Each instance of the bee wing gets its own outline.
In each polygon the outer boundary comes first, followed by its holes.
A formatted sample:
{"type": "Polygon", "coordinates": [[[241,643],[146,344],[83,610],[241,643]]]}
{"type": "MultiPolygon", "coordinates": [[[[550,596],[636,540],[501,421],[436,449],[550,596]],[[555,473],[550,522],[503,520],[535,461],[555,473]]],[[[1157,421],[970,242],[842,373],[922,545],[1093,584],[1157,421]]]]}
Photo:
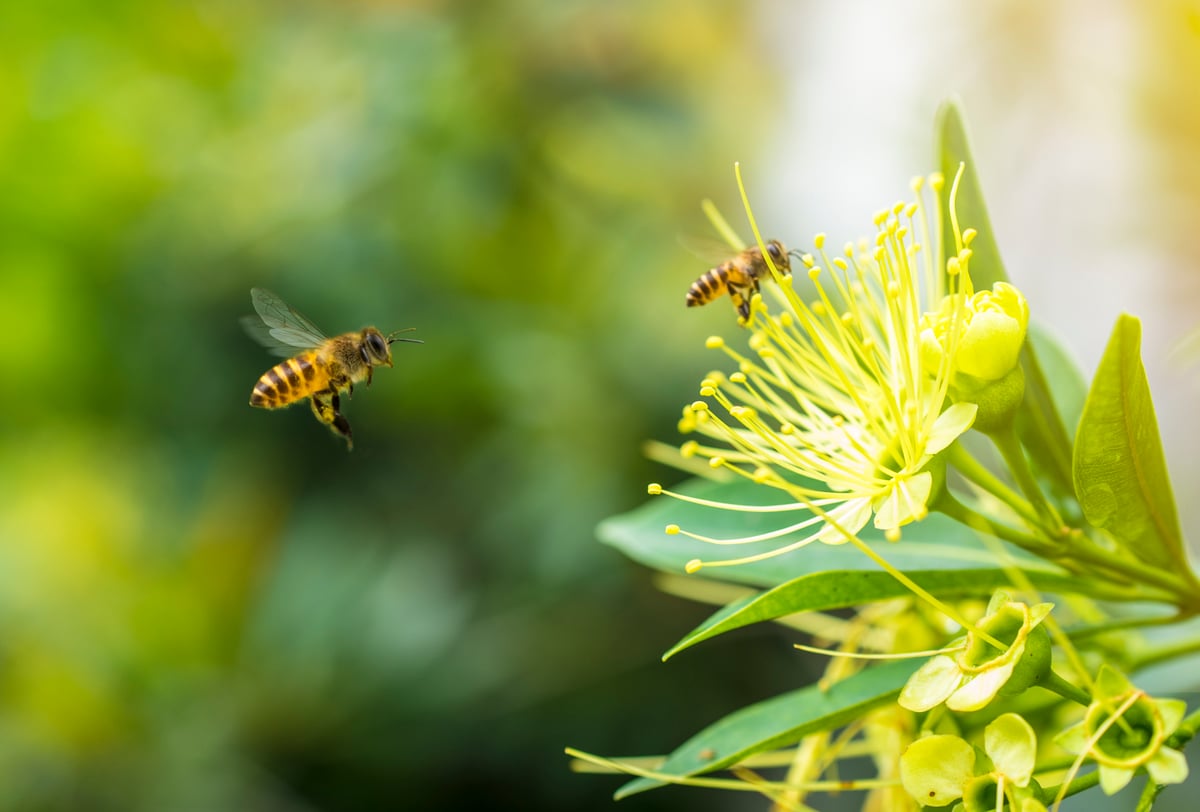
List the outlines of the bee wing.
{"type": "Polygon", "coordinates": [[[711,266],[719,265],[729,260],[745,248],[744,244],[738,248],[733,248],[727,243],[711,238],[685,234],[678,234],[677,239],[678,244],[689,253],[711,266]]]}
{"type": "Polygon", "coordinates": [[[318,346],[328,339],[326,335],[310,321],[285,303],[279,296],[263,288],[252,288],[251,293],[252,302],[261,322],[250,316],[243,317],[241,321],[250,336],[276,354],[286,356],[292,355],[296,349],[310,349],[318,346]]]}

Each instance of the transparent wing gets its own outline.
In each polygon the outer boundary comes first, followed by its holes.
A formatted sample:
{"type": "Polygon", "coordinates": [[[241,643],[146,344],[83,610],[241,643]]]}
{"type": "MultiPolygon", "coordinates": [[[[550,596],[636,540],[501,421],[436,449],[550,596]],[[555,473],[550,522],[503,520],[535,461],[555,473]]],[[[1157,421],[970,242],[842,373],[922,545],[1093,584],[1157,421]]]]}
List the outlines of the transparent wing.
{"type": "Polygon", "coordinates": [[[287,356],[293,354],[296,349],[310,349],[318,346],[327,340],[327,336],[309,320],[290,307],[277,295],[265,289],[255,287],[251,292],[252,303],[261,321],[249,316],[243,317],[242,324],[250,336],[276,354],[287,356]]]}
{"type": "Polygon", "coordinates": [[[688,234],[678,234],[677,239],[678,244],[689,253],[711,266],[715,266],[727,261],[737,255],[745,246],[741,248],[733,248],[727,243],[715,239],[688,234]]]}

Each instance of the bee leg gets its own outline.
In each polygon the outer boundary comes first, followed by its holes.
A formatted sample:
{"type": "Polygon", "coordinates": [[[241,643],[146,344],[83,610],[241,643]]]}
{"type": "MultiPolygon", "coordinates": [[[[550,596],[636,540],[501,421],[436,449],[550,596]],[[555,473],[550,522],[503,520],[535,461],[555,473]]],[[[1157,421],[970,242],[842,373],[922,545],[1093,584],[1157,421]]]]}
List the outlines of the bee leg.
{"type": "Polygon", "coordinates": [[[336,391],[332,392],[327,391],[314,394],[311,399],[312,408],[318,420],[329,426],[333,432],[340,435],[346,439],[349,451],[353,446],[352,431],[347,419],[340,412],[340,399],[336,391]]]}
{"type": "Polygon", "coordinates": [[[371,385],[373,374],[373,367],[369,364],[367,364],[366,379],[367,386],[371,385]]]}

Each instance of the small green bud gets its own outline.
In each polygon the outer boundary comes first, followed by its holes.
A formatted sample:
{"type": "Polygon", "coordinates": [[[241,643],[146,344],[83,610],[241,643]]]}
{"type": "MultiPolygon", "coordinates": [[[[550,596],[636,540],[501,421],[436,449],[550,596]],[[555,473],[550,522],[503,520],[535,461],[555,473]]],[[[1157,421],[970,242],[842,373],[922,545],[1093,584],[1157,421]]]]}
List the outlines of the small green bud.
{"type": "Polygon", "coordinates": [[[1023,400],[1025,389],[1025,376],[1021,365],[1016,365],[1002,378],[987,383],[961,374],[956,376],[951,394],[956,402],[974,402],[978,408],[973,428],[985,433],[1006,428],[1010,424],[1023,400]]]}

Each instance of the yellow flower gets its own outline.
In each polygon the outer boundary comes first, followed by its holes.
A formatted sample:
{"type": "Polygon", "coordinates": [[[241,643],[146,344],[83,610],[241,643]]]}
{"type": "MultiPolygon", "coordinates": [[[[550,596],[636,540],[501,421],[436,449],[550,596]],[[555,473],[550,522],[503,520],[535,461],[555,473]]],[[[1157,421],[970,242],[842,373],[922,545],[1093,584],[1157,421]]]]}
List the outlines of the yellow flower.
{"type": "MultiPolygon", "coordinates": [[[[924,188],[939,200],[944,180],[935,174],[928,183],[913,181],[914,201],[898,203],[876,216],[873,242],[846,246],[841,256],[826,255],[824,234],[815,239],[816,256],[804,255],[800,262],[814,288],[811,301],[804,299],[790,277],[774,273],[778,307],[769,306],[760,294],[751,300],[749,354],[742,354],[719,337],[709,338],[708,347],[722,349],[737,365],[736,372],[710,374],[699,387],[703,399],[685,407],[680,429],[701,437],[682,446],[683,455],[706,457],[712,467],[725,469],[784,493],[790,500],[769,510],[799,513],[797,522],[767,534],[739,539],[713,539],[673,527],[667,529],[717,544],[740,544],[785,539],[766,551],[736,559],[689,563],[688,570],[755,561],[815,542],[844,543],[870,522],[897,539],[900,527],[925,517],[942,479],[932,460],[972,425],[977,406],[966,402],[948,405],[955,353],[965,338],[970,321],[967,310],[972,291],[969,268],[974,230],[960,231],[951,205],[951,226],[958,245],[956,255],[942,262],[931,236],[941,234],[940,202],[931,207],[936,219],[931,225],[924,188]],[[947,350],[931,364],[921,345],[922,315],[933,309],[946,315],[940,340],[947,350]]],[[[763,510],[724,503],[701,503],[736,510],[763,510]]],[[[651,492],[670,493],[652,485],[651,492]]]]}

